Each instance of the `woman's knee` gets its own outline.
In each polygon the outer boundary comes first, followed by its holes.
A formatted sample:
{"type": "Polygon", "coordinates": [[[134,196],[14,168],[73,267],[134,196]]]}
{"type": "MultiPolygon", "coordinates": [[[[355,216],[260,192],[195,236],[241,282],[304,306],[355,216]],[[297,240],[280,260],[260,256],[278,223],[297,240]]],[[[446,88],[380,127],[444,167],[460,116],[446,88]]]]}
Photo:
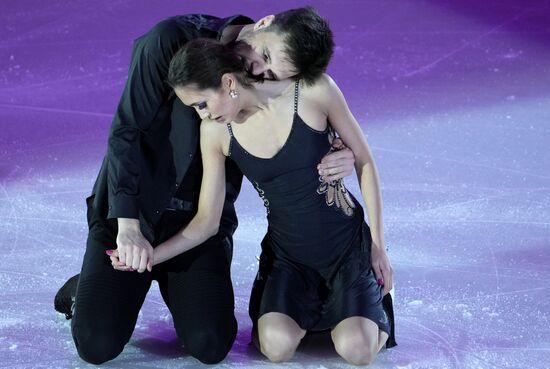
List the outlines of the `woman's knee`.
{"type": "Polygon", "coordinates": [[[333,338],[334,343],[337,353],[349,363],[355,365],[367,365],[373,362],[376,357],[378,350],[377,337],[370,337],[366,334],[361,332],[359,333],[354,333],[346,335],[341,335],[337,338],[333,338]]]}
{"type": "Polygon", "coordinates": [[[289,330],[282,328],[269,327],[259,331],[259,337],[261,352],[272,362],[282,362],[289,361],[293,357],[301,339],[301,338],[289,330]]]}

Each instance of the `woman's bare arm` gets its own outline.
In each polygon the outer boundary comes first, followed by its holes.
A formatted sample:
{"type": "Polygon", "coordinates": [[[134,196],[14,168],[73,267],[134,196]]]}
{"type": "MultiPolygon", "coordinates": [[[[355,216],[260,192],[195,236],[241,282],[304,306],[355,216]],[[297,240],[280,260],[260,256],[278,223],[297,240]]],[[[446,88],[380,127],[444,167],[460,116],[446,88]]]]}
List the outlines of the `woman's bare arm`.
{"type": "Polygon", "coordinates": [[[325,75],[321,79],[320,84],[321,98],[325,105],[328,120],[349,148],[353,151],[355,158],[355,167],[360,185],[368,216],[372,239],[372,256],[373,268],[377,278],[383,280],[385,293],[389,292],[392,286],[393,272],[385,248],[381,193],[377,168],[367,141],[358,123],[350,110],[342,93],[336,84],[329,76],[325,75]]]}
{"type": "Polygon", "coordinates": [[[211,121],[202,121],[201,126],[201,151],[203,167],[203,174],[197,214],[181,231],[154,249],[154,265],[158,264],[193,248],[201,244],[218,232],[220,221],[225,199],[225,157],[222,151],[221,141],[222,137],[219,124],[211,121]]]}

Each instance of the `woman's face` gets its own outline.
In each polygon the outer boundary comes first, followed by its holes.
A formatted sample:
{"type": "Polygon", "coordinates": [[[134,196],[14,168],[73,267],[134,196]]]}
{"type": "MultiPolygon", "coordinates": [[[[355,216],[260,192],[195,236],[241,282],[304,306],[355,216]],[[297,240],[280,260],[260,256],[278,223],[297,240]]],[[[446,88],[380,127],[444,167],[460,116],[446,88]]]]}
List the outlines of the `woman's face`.
{"type": "Polygon", "coordinates": [[[191,86],[175,87],[175,92],[179,99],[186,105],[194,108],[202,119],[209,119],[214,120],[220,123],[227,123],[233,121],[241,109],[239,105],[239,99],[234,99],[229,96],[229,89],[222,87],[217,90],[209,89],[201,90],[191,86]]]}

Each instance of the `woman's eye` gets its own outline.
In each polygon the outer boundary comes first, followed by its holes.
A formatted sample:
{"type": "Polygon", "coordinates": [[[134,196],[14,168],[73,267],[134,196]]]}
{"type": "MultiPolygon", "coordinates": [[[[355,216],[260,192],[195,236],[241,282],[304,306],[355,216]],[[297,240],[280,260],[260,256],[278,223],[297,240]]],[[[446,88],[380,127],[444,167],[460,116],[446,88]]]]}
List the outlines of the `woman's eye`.
{"type": "Polygon", "coordinates": [[[268,60],[267,52],[266,54],[264,51],[263,56],[263,58],[266,63],[268,60]]]}
{"type": "Polygon", "coordinates": [[[198,104],[197,107],[200,110],[202,110],[206,108],[207,107],[207,103],[206,102],[202,102],[198,104]]]}

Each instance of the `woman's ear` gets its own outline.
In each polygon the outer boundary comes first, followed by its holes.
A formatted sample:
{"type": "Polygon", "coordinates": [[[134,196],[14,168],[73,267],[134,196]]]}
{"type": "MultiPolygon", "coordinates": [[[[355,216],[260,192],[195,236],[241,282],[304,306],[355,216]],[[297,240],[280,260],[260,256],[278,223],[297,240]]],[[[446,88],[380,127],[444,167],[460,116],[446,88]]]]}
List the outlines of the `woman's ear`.
{"type": "Polygon", "coordinates": [[[254,31],[258,30],[263,29],[271,25],[275,17],[274,15],[270,15],[266,16],[257,21],[254,26],[254,31]]]}
{"type": "Polygon", "coordinates": [[[225,90],[234,90],[236,87],[236,80],[235,76],[231,73],[226,73],[221,76],[222,88],[225,90]]]}

